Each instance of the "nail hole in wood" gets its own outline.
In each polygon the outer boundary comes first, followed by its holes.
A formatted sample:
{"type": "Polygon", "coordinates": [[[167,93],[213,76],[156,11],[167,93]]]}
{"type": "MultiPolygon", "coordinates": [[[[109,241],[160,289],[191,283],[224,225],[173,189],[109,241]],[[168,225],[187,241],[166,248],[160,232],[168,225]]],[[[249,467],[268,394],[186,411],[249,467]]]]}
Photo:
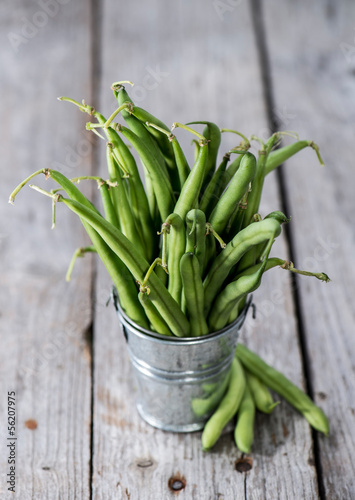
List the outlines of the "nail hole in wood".
{"type": "Polygon", "coordinates": [[[252,467],[253,461],[251,457],[244,457],[242,458],[237,460],[235,464],[235,467],[238,472],[242,473],[247,472],[252,469],[252,467]]]}
{"type": "Polygon", "coordinates": [[[186,487],[186,478],[178,473],[177,474],[171,477],[168,482],[168,486],[170,490],[174,492],[178,492],[182,490],[186,487]]]}

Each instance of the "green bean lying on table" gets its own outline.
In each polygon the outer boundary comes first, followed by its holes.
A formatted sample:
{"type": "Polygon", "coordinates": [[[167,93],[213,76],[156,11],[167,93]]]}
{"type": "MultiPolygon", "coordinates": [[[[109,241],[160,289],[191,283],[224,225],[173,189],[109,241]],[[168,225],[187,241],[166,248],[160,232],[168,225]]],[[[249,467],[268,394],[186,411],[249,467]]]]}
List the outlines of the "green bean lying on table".
{"type": "Polygon", "coordinates": [[[236,351],[236,356],[247,370],[255,375],[267,386],[285,399],[301,413],[315,429],[327,435],[329,434],[329,423],[327,418],[323,412],[308,396],[281,373],[266,363],[258,356],[243,345],[239,344],[236,351]]]}

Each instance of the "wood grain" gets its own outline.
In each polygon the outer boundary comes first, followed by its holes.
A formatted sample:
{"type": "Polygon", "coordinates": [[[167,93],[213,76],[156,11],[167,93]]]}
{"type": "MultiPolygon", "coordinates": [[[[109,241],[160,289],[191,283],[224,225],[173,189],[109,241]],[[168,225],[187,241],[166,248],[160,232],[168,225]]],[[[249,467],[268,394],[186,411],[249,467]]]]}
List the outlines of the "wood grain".
{"type": "MultiPolygon", "coordinates": [[[[83,1],[61,5],[53,17],[46,15],[38,3],[14,1],[10,8],[1,5],[1,27],[4,38],[1,53],[1,68],[2,121],[1,126],[2,173],[0,197],[2,219],[0,247],[0,295],[1,349],[0,353],[1,421],[0,498],[5,499],[87,499],[90,494],[91,368],[91,355],[86,335],[91,322],[91,301],[90,296],[92,267],[89,259],[84,266],[78,265],[71,284],[65,282],[65,272],[75,246],[82,245],[85,239],[79,223],[60,207],[57,216],[57,230],[51,231],[51,204],[49,200],[26,187],[18,196],[14,207],[7,204],[9,194],[20,181],[37,169],[51,167],[72,175],[80,163],[91,169],[90,153],[77,154],[76,147],[82,138],[78,132],[83,125],[82,116],[57,101],[57,96],[66,93],[74,96],[80,91],[90,92],[90,55],[89,8],[83,1]],[[16,493],[8,492],[7,475],[7,391],[16,391],[17,430],[16,493]],[[7,37],[12,33],[21,36],[23,32],[28,35],[16,50],[7,37]]],[[[38,178],[33,181],[50,190],[54,185],[38,178]]]]}
{"type": "MultiPolygon", "coordinates": [[[[236,463],[241,457],[233,442],[232,435],[233,425],[229,426],[213,451],[207,454],[201,451],[200,433],[181,435],[154,430],[141,420],[135,409],[134,389],[124,341],[114,311],[105,309],[102,297],[97,303],[95,312],[94,383],[94,436],[93,495],[95,499],[122,498],[168,499],[176,496],[168,487],[169,479],[179,474],[185,478],[187,484],[178,497],[191,499],[210,498],[275,498],[275,490],[284,498],[318,498],[317,481],[313,462],[312,441],[308,424],[283,402],[271,417],[258,417],[255,443],[252,455],[253,469],[244,474],[236,470],[236,463]]],[[[212,4],[180,2],[172,7],[156,0],[148,6],[140,1],[139,6],[103,4],[103,55],[100,100],[100,108],[106,116],[116,108],[108,89],[113,81],[128,79],[136,82],[130,94],[137,97],[139,105],[152,111],[169,124],[175,121],[185,122],[198,118],[217,122],[220,126],[241,129],[245,134],[269,135],[262,97],[261,78],[248,7],[243,2],[222,20],[212,4]],[[151,90],[143,86],[147,76],[158,67],[164,74],[151,90]],[[117,30],[117,16],[133,22],[126,22],[117,30]],[[125,47],[118,55],[116,47],[125,47]]],[[[303,381],[294,313],[287,273],[275,270],[265,277],[265,285],[255,299],[259,305],[257,320],[249,319],[243,331],[243,340],[300,385],[303,381]]],[[[263,215],[280,207],[276,184],[271,179],[263,205],[263,215]]],[[[110,283],[100,265],[97,276],[97,293],[101,297],[109,294],[110,283]]],[[[233,146],[236,139],[228,135],[224,139],[226,148],[233,146]]],[[[287,258],[285,243],[281,241],[277,251],[287,258]]],[[[181,133],[182,140],[188,149],[190,138],[181,133]]]]}
{"type": "Polygon", "coordinates": [[[355,294],[354,257],[353,249],[354,225],[351,215],[354,211],[353,180],[353,112],[355,97],[354,68],[355,60],[345,48],[354,46],[354,4],[342,0],[335,5],[315,1],[311,7],[306,2],[290,3],[268,2],[266,12],[268,46],[270,50],[275,106],[280,111],[286,105],[290,120],[286,128],[298,130],[302,138],[310,138],[319,144],[326,165],[324,169],[319,168],[312,152],[306,152],[285,165],[286,193],[291,212],[296,265],[317,268],[328,273],[333,281],[324,287],[312,280],[298,280],[299,291],[308,351],[312,384],[316,400],[324,409],[330,420],[330,437],[317,436],[326,498],[349,499],[355,496],[354,467],[355,425],[354,397],[355,393],[355,351],[353,298],[355,294]]]}

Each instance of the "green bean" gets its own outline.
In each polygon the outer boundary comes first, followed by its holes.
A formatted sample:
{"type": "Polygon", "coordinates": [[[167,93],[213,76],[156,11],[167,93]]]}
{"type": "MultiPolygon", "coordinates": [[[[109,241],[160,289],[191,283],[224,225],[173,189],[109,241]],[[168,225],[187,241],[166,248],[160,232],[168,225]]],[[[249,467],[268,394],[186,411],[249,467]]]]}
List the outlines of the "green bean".
{"type": "Polygon", "coordinates": [[[218,192],[222,177],[225,172],[228,163],[230,159],[230,154],[226,153],[223,157],[222,161],[208,184],[205,189],[199,206],[202,211],[206,213],[206,217],[209,217],[219,198],[216,193],[218,192]]]}
{"type": "Polygon", "coordinates": [[[182,297],[182,280],[180,272],[180,262],[181,258],[185,252],[186,239],[185,236],[185,227],[181,218],[178,214],[172,213],[167,219],[165,223],[168,227],[168,232],[169,236],[168,241],[168,260],[167,265],[169,273],[168,290],[171,295],[181,307],[182,297]]]}
{"type": "Polygon", "coordinates": [[[208,156],[208,150],[207,143],[201,139],[201,145],[198,157],[191,171],[182,188],[181,192],[174,209],[174,212],[178,214],[184,221],[188,211],[195,207],[195,206],[198,201],[199,194],[204,176],[205,168],[208,156]]]}
{"type": "Polygon", "coordinates": [[[255,416],[255,404],[252,396],[249,390],[248,385],[246,385],[241,403],[238,411],[237,418],[237,423],[235,427],[234,436],[235,442],[239,450],[243,453],[250,453],[251,447],[253,443],[254,439],[254,429],[253,431],[255,416]]]}
{"type": "Polygon", "coordinates": [[[161,174],[163,176],[169,181],[169,177],[166,164],[163,155],[156,142],[143,123],[130,112],[130,111],[134,105],[124,87],[120,86],[120,88],[113,88],[113,92],[120,107],[127,103],[126,109],[122,109],[121,114],[131,131],[137,135],[146,146],[154,157],[160,168],[161,174]]]}
{"type": "Polygon", "coordinates": [[[249,185],[254,178],[256,170],[256,158],[250,153],[245,153],[242,158],[240,166],[231,181],[227,189],[218,202],[213,211],[210,217],[210,223],[219,234],[225,229],[229,219],[232,215],[235,208],[241,200],[244,194],[248,191],[249,185]]]}
{"type": "Polygon", "coordinates": [[[323,161],[320,155],[318,146],[312,141],[302,140],[286,146],[271,152],[266,162],[264,175],[268,174],[290,158],[290,157],[294,155],[306,147],[310,147],[314,149],[321,165],[324,165],[323,161]]]}
{"type": "Polygon", "coordinates": [[[171,336],[170,330],[167,324],[163,318],[157,310],[155,306],[149,298],[147,293],[140,292],[138,296],[139,300],[143,307],[150,323],[151,329],[162,335],[166,335],[171,336]]]}
{"type": "Polygon", "coordinates": [[[229,383],[231,374],[231,370],[229,370],[218,384],[213,384],[214,386],[213,391],[208,393],[209,394],[207,398],[194,398],[191,402],[191,406],[193,411],[196,416],[200,417],[204,417],[209,416],[221,400],[225,393],[229,383]]]}
{"type": "Polygon", "coordinates": [[[180,260],[180,269],[182,280],[184,293],[186,301],[186,305],[190,322],[190,332],[191,336],[201,336],[209,333],[208,327],[203,312],[203,288],[199,263],[197,257],[192,253],[185,253],[180,260]]]}
{"type": "MultiPolygon", "coordinates": [[[[229,166],[224,173],[221,179],[221,181],[216,195],[218,199],[226,188],[230,181],[237,171],[240,165],[243,155],[241,152],[230,164],[229,166]]],[[[249,149],[250,145],[246,146],[245,147],[245,153],[249,149]]],[[[242,146],[241,149],[243,149],[242,146]]]]}
{"type": "Polygon", "coordinates": [[[281,396],[299,411],[315,429],[327,435],[329,434],[329,422],[323,411],[300,389],[282,374],[263,361],[262,359],[243,345],[239,344],[236,351],[236,355],[246,369],[255,375],[267,386],[281,396]]]}
{"type": "Polygon", "coordinates": [[[232,282],[225,287],[218,296],[210,312],[208,323],[211,331],[216,331],[222,329],[227,323],[234,306],[244,297],[248,294],[256,290],[260,285],[263,273],[267,264],[267,261],[274,239],[272,235],[268,243],[267,254],[262,264],[260,264],[256,272],[240,276],[237,280],[232,282]]]}
{"type": "Polygon", "coordinates": [[[270,414],[273,410],[281,401],[274,401],[270,392],[266,385],[257,377],[247,370],[245,368],[245,371],[247,386],[249,389],[255,403],[256,408],[263,413],[270,414]]]}
{"type": "MultiPolygon", "coordinates": [[[[80,203],[57,195],[58,201],[64,202],[67,207],[91,225],[100,235],[112,250],[122,261],[133,275],[138,282],[143,283],[145,278],[146,273],[150,267],[148,263],[137,251],[132,243],[117,229],[100,216],[80,203]]],[[[151,293],[150,298],[167,323],[173,334],[179,336],[187,336],[189,333],[189,323],[176,302],[169,293],[156,275],[153,272],[149,278],[149,286],[151,293]]]]}
{"type": "Polygon", "coordinates": [[[221,132],[219,127],[215,124],[211,122],[207,121],[197,121],[195,122],[191,122],[187,125],[196,124],[205,124],[206,126],[203,132],[203,136],[205,137],[208,142],[208,157],[205,168],[204,177],[201,187],[202,193],[211,179],[214,171],[216,167],[216,162],[218,151],[221,141],[221,132]]]}
{"type": "Polygon", "coordinates": [[[179,192],[180,190],[179,174],[178,172],[173,149],[169,136],[171,133],[169,128],[160,120],[142,108],[132,105],[129,109],[130,113],[137,118],[146,126],[148,131],[156,142],[162,154],[165,161],[174,192],[179,192]],[[166,130],[167,134],[161,134],[158,129],[166,130]]]}
{"type": "Polygon", "coordinates": [[[226,425],[233,417],[237,412],[244,393],[246,383],[243,369],[237,358],[234,357],[231,368],[231,376],[229,386],[225,395],[216,410],[207,422],[202,434],[202,448],[205,450],[209,450],[217,441],[226,425]]]}
{"type": "Polygon", "coordinates": [[[87,253],[97,253],[95,248],[92,244],[91,246],[77,248],[74,253],[70,262],[66,275],[66,281],[70,282],[71,278],[71,275],[77,258],[82,258],[87,253]]]}
{"type": "MultiPolygon", "coordinates": [[[[241,260],[238,264],[237,268],[238,274],[249,268],[260,261],[265,250],[267,243],[261,243],[248,252],[243,256],[241,260]]],[[[280,211],[274,211],[267,215],[264,219],[273,219],[277,220],[280,224],[287,223],[291,220],[288,218],[280,211]]],[[[252,221],[260,221],[261,219],[259,214],[255,214],[252,221]]]]}
{"type": "Polygon", "coordinates": [[[245,214],[245,211],[247,207],[247,203],[248,197],[250,190],[248,189],[241,199],[236,208],[229,221],[227,226],[226,231],[229,237],[233,237],[235,235],[240,231],[242,227],[245,214]]]}
{"type": "MultiPolygon", "coordinates": [[[[271,258],[266,259],[266,265],[264,271],[265,272],[277,266],[281,266],[288,262],[284,260],[279,258],[273,257],[271,258]]],[[[259,269],[261,263],[257,263],[245,269],[236,275],[233,279],[233,281],[239,279],[241,276],[246,275],[250,275],[254,273],[259,269]]]]}
{"type": "Polygon", "coordinates": [[[190,172],[190,169],[188,163],[181,147],[175,135],[172,134],[170,130],[169,131],[155,124],[156,123],[147,122],[148,130],[151,128],[155,129],[167,136],[172,146],[179,178],[179,187],[178,192],[180,192],[190,172]]]}
{"type": "Polygon", "coordinates": [[[262,148],[259,152],[256,169],[256,173],[251,186],[251,191],[248,197],[248,204],[245,213],[243,223],[243,227],[246,227],[251,221],[254,214],[258,212],[261,196],[263,187],[265,172],[265,165],[270,151],[279,138],[279,134],[273,134],[269,140],[267,141],[266,145],[262,145],[262,148]]]}
{"type": "MultiPolygon", "coordinates": [[[[267,244],[268,243],[264,241],[253,247],[247,252],[243,256],[235,267],[231,272],[232,275],[236,273],[236,271],[240,274],[246,269],[252,267],[253,265],[258,263],[258,258],[267,244]]],[[[256,224],[260,222],[260,218],[259,214],[255,214],[250,224],[256,224]]]]}
{"type": "MultiPolygon", "coordinates": [[[[293,262],[283,259],[274,257],[267,259],[267,265],[266,263],[265,271],[266,271],[275,267],[278,266],[282,269],[298,274],[317,278],[319,281],[329,282],[330,280],[329,276],[323,272],[312,272],[295,268],[293,262]]],[[[260,264],[255,265],[250,267],[244,270],[233,279],[237,279],[243,274],[251,274],[257,270],[260,264]]]]}
{"type": "Polygon", "coordinates": [[[190,173],[190,168],[187,161],[182,149],[175,135],[171,135],[171,141],[175,157],[176,165],[177,165],[180,183],[180,191],[181,191],[190,173]]]}
{"type": "Polygon", "coordinates": [[[164,221],[171,212],[175,202],[175,200],[170,182],[162,173],[160,166],[151,150],[147,146],[145,142],[141,140],[138,136],[129,129],[120,125],[116,129],[129,140],[139,155],[145,167],[149,173],[156,198],[161,218],[164,221]]]}
{"type": "Polygon", "coordinates": [[[215,259],[204,282],[205,300],[205,315],[207,316],[213,301],[216,295],[219,291],[224,281],[233,267],[245,253],[256,245],[271,238],[276,237],[281,233],[281,225],[275,219],[267,219],[249,226],[241,231],[228,243],[226,247],[215,259]]]}
{"type": "Polygon", "coordinates": [[[238,317],[240,313],[243,309],[245,305],[247,296],[246,298],[245,296],[244,298],[237,302],[231,311],[228,320],[228,324],[230,324],[234,322],[238,317]]]}
{"type": "Polygon", "coordinates": [[[205,261],[206,243],[206,218],[204,212],[198,209],[192,209],[187,213],[186,218],[186,225],[187,229],[186,234],[186,252],[190,252],[194,254],[197,258],[199,263],[201,276],[203,271],[205,261]]]}
{"type": "MultiPolygon", "coordinates": [[[[112,149],[109,145],[107,148],[107,161],[108,169],[112,176],[117,182],[115,203],[118,211],[120,224],[119,228],[122,232],[135,246],[138,251],[144,255],[145,253],[142,244],[142,235],[136,225],[127,196],[126,191],[123,184],[124,180],[118,175],[120,175],[112,153],[112,149]]],[[[112,223],[112,219],[108,221],[112,223]]]]}

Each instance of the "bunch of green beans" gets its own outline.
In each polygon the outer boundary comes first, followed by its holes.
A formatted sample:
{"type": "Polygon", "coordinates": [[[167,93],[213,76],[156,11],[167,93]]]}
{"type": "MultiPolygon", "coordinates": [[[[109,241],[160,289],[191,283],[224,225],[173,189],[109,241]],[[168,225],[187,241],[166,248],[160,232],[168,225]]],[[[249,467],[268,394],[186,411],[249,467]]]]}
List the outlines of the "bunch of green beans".
{"type": "MultiPolygon", "coordinates": [[[[164,336],[200,337],[222,328],[233,322],[241,312],[250,293],[260,286],[264,272],[277,266],[290,271],[315,277],[323,281],[330,281],[326,274],[299,270],[286,260],[269,256],[274,241],[280,234],[282,225],[290,220],[278,210],[263,217],[258,211],[265,177],[290,157],[308,146],[314,149],[322,165],[318,147],[311,141],[297,141],[288,146],[278,147],[284,133],[275,133],[266,142],[254,136],[248,139],[241,132],[220,128],[210,121],[195,121],[185,125],[177,122],[170,128],[152,114],[135,105],[125,89],[124,82],[116,82],[111,86],[119,108],[107,118],[86,103],[63,97],[58,99],[72,103],[92,118],[85,128],[106,141],[107,180],[92,175],[69,179],[60,172],[47,168],[36,171],[18,185],[10,196],[11,204],[24,185],[40,174],[56,183],[56,188],[49,191],[30,185],[52,199],[54,227],[56,203],[60,202],[79,217],[91,241],[91,245],[75,251],[66,277],[70,279],[76,258],[91,252],[96,252],[104,264],[116,289],[122,310],[138,325],[164,336]],[[75,185],[82,180],[96,180],[100,192],[102,210],[96,207],[75,185]],[[175,133],[178,128],[194,136],[195,151],[193,163],[189,163],[175,133]],[[218,158],[223,132],[231,132],[240,136],[238,144],[218,158]],[[254,155],[250,150],[252,141],[259,141],[259,151],[254,155]],[[197,130],[203,124],[202,133],[197,130]]],[[[227,419],[240,408],[236,434],[237,445],[245,450],[250,448],[251,436],[243,436],[247,414],[252,416],[257,408],[267,412],[275,406],[265,390],[261,390],[260,373],[250,365],[244,375],[246,359],[238,355],[234,362],[225,397],[234,397],[233,403],[222,401],[205,430],[203,445],[206,449],[212,446],[227,419]]]]}
{"type": "MultiPolygon", "coordinates": [[[[305,417],[312,427],[326,435],[329,435],[329,422],[322,409],[315,405],[308,395],[278,371],[269,365],[244,345],[239,344],[236,350],[235,357],[229,374],[230,380],[229,385],[225,391],[223,397],[207,423],[202,434],[202,448],[207,451],[215,445],[227,423],[236,416],[234,435],[235,442],[239,450],[243,453],[250,453],[254,437],[254,424],[256,409],[269,415],[280,402],[274,402],[270,389],[282,397],[305,417]]],[[[203,402],[199,400],[192,403],[199,409],[204,407],[203,402]]],[[[209,395],[208,402],[213,399],[209,395]]]]}

